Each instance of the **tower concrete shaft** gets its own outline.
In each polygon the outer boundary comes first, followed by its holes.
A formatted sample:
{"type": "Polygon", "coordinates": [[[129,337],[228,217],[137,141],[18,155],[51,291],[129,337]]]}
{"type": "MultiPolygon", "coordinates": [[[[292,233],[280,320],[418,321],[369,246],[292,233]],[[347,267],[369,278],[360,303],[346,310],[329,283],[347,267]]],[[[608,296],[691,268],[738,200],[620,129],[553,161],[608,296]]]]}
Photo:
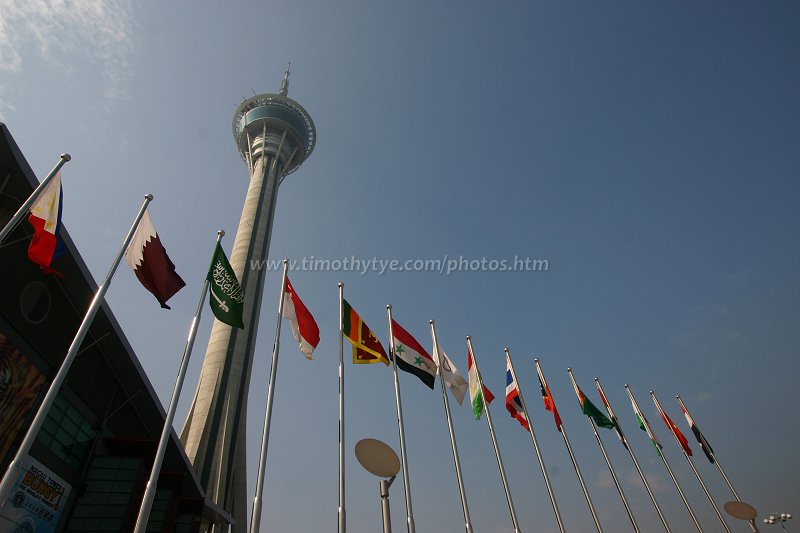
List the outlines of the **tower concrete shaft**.
{"type": "Polygon", "coordinates": [[[287,174],[297,169],[313,150],[315,139],[315,127],[308,114],[297,102],[287,97],[288,69],[280,93],[259,95],[243,101],[234,115],[233,132],[239,150],[248,167],[250,182],[230,258],[231,265],[240,281],[244,295],[244,329],[237,329],[218,321],[214,321],[195,396],[180,438],[208,496],[230,513],[236,521],[233,533],[246,532],[248,500],[246,480],[245,425],[249,387],[266,271],[266,266],[279,185],[287,174]]]}

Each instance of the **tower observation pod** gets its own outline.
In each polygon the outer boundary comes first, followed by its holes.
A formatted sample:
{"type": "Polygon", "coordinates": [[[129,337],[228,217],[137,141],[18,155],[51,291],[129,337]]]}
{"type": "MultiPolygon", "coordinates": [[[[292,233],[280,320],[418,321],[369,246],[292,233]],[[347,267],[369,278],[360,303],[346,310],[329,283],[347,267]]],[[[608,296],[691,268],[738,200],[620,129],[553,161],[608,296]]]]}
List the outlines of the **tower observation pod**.
{"type": "MultiPolygon", "coordinates": [[[[234,328],[219,321],[214,321],[196,392],[180,438],[206,492],[206,496],[231,515],[235,521],[232,533],[247,532],[246,437],[245,425],[250,378],[266,271],[266,266],[279,185],[285,176],[294,171],[308,158],[315,146],[316,134],[314,123],[304,108],[288,96],[288,68],[278,93],[259,94],[242,102],[234,114],[232,126],[235,143],[248,168],[250,181],[229,261],[240,282],[244,296],[243,329],[234,328]]],[[[220,525],[214,528],[215,533],[228,530],[220,525]]]]}

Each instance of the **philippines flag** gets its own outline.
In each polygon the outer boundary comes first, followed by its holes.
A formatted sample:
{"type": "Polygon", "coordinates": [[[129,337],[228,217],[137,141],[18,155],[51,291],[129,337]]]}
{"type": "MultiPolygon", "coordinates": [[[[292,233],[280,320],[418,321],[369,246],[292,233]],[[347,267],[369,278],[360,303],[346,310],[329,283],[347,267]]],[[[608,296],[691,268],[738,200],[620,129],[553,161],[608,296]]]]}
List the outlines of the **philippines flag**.
{"type": "Polygon", "coordinates": [[[61,177],[59,172],[43,190],[32,207],[28,220],[35,231],[28,250],[28,257],[42,269],[45,273],[52,274],[62,277],[61,273],[51,268],[52,261],[65,253],[66,248],[58,233],[61,228],[62,204],[62,198],[61,177]]]}
{"type": "Polygon", "coordinates": [[[519,421],[519,422],[526,430],[530,431],[529,423],[521,404],[519,387],[518,386],[510,365],[507,360],[506,383],[506,407],[511,416],[519,421]]]}

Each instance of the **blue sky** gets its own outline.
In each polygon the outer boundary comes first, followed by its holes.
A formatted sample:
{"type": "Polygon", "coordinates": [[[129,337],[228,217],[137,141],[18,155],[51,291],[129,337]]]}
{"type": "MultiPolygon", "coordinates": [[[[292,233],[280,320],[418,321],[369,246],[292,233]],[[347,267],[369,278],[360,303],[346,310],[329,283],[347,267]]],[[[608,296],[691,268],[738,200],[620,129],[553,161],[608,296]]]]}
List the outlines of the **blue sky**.
{"type": "MultiPolygon", "coordinates": [[[[630,383],[707,532],[722,529],[647,395],[652,388],[680,427],[688,432],[673,396],[681,394],[742,496],[764,514],[796,511],[799,476],[795,398],[800,333],[798,225],[800,8],[793,2],[632,3],[467,2],[51,2],[25,3],[2,0],[0,26],[0,114],[41,179],[65,150],[74,157],[64,170],[64,222],[97,280],[103,277],[145,193],[153,192],[153,221],[187,285],[163,312],[130,272],[121,268],[107,296],[163,403],[168,401],[217,228],[230,232],[222,244],[229,251],[247,186],[247,172],[231,138],[230,122],[238,102],[254,93],[276,92],[287,61],[293,62],[289,94],[309,110],[317,126],[318,144],[310,159],[281,186],[270,257],[418,259],[530,257],[549,261],[547,272],[370,272],[293,272],[291,281],[320,324],[322,339],[312,363],[301,356],[285,327],[279,366],[262,524],[274,532],[334,531],[337,502],[337,282],[344,281],[346,298],[386,342],[385,304],[392,303],[396,319],[429,346],[428,319],[435,318],[442,347],[466,372],[466,334],[472,335],[484,381],[500,399],[491,408],[522,530],[557,531],[529,438],[503,408],[504,346],[510,347],[568,530],[589,532],[592,524],[559,434],[539,398],[532,357],[539,356],[606,531],[627,531],[628,522],[564,370],[570,365],[592,401],[599,404],[590,379],[599,375],[674,530],[689,530],[692,525],[661,463],[636,425],[622,384],[630,383]]],[[[415,519],[419,531],[462,532],[459,500],[439,390],[430,391],[410,375],[401,375],[415,519]]],[[[351,449],[361,437],[380,438],[399,450],[391,374],[384,367],[347,365],[347,502],[349,531],[375,531],[380,522],[376,479],[358,466],[351,449]]],[[[512,531],[487,429],[465,406],[453,413],[475,531],[512,531]]],[[[248,411],[248,461],[255,481],[279,280],[274,271],[268,277],[248,411]]],[[[657,532],[659,521],[613,433],[602,433],[642,528],[657,532]]],[[[176,422],[179,431],[194,390],[211,324],[206,310],[176,422]]],[[[719,505],[731,499],[716,469],[701,457],[695,462],[719,505]]],[[[399,482],[392,487],[393,521],[398,532],[404,528],[403,490],[399,482]]]]}

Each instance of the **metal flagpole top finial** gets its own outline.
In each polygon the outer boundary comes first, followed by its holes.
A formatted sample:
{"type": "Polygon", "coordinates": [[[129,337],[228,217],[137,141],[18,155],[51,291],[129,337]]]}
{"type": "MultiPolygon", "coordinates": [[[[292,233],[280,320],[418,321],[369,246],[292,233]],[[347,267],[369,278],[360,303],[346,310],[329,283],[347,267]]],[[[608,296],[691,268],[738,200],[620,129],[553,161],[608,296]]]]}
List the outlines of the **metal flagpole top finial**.
{"type": "Polygon", "coordinates": [[[288,261],[289,263],[288,259],[284,258],[286,259],[283,259],[283,262],[284,266],[288,265],[288,261]]]}
{"type": "Polygon", "coordinates": [[[599,382],[599,378],[598,377],[594,377],[594,381],[597,382],[599,382]]]}
{"type": "Polygon", "coordinates": [[[430,325],[434,324],[434,320],[432,319],[430,319],[429,322],[429,324],[432,324],[430,325]]]}
{"type": "Polygon", "coordinates": [[[387,310],[389,310],[393,307],[392,306],[391,304],[387,304],[386,306],[387,310]]]}
{"type": "Polygon", "coordinates": [[[470,340],[471,338],[470,334],[469,336],[468,334],[466,337],[467,340],[470,340]]]}
{"type": "Polygon", "coordinates": [[[534,358],[534,362],[537,363],[539,363],[539,358],[534,358]]]}
{"type": "Polygon", "coordinates": [[[343,288],[344,284],[343,282],[339,282],[338,285],[339,288],[343,288]]]}
{"type": "Polygon", "coordinates": [[[566,371],[569,372],[571,372],[571,367],[567,367],[566,371]]]}
{"type": "Polygon", "coordinates": [[[219,231],[218,229],[217,235],[220,237],[224,237],[225,233],[225,231],[220,229],[219,231]]]}
{"type": "Polygon", "coordinates": [[[155,197],[151,194],[149,193],[145,195],[145,199],[148,200],[152,201],[154,198],[155,197]]]}
{"type": "Polygon", "coordinates": [[[67,162],[69,162],[71,159],[71,155],[67,153],[64,153],[59,156],[67,162]]]}
{"type": "Polygon", "coordinates": [[[654,396],[654,391],[652,390],[650,390],[649,393],[654,396]]]}
{"type": "Polygon", "coordinates": [[[289,79],[291,63],[289,63],[285,72],[284,77],[281,83],[281,87],[278,93],[283,96],[288,96],[288,91],[289,79]]]}
{"type": "Polygon", "coordinates": [[[507,354],[509,352],[509,348],[506,346],[505,348],[504,346],[504,350],[507,354]]]}

